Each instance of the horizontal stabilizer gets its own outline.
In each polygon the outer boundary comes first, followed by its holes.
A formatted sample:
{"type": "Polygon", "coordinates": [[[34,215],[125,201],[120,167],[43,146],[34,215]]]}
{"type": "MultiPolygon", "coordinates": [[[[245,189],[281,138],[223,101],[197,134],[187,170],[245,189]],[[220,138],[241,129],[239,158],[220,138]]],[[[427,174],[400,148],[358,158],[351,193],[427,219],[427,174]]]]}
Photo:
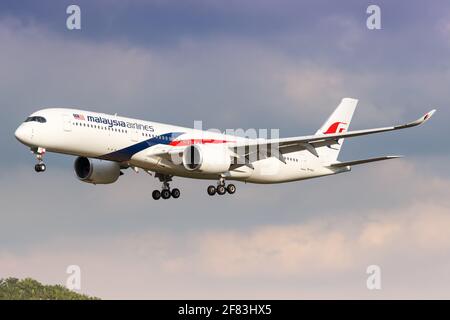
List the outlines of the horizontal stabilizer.
{"type": "Polygon", "coordinates": [[[384,157],[380,157],[365,159],[358,160],[343,162],[337,162],[330,165],[327,167],[336,168],[350,166],[379,161],[387,160],[392,159],[400,158],[403,156],[382,156],[384,157]]]}

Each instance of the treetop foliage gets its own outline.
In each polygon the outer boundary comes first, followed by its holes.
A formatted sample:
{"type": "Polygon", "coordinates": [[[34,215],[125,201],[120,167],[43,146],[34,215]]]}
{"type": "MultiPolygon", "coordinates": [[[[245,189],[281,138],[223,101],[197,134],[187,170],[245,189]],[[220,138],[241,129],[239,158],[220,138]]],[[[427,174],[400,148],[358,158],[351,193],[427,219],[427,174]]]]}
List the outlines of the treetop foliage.
{"type": "Polygon", "coordinates": [[[77,293],[66,288],[60,285],[44,285],[34,279],[26,278],[21,280],[16,278],[7,278],[5,279],[0,279],[0,300],[96,300],[97,298],[77,293]]]}

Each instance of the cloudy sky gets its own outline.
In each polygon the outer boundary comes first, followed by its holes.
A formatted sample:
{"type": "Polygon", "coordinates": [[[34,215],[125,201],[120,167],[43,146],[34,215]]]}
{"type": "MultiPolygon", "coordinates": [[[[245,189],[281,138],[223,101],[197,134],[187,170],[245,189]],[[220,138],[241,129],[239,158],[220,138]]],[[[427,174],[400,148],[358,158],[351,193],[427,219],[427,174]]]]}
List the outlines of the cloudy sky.
{"type": "Polygon", "coordinates": [[[450,4],[446,1],[287,1],[226,1],[214,0],[162,1],[42,1],[1,1],[0,6],[0,105],[2,112],[0,131],[1,164],[4,169],[0,173],[0,277],[33,277],[45,283],[66,283],[68,264],[82,267],[82,292],[108,298],[450,298],[450,187],[448,135],[450,68],[450,4]],[[359,98],[359,106],[352,123],[353,129],[390,125],[414,119],[433,108],[439,109],[431,121],[421,128],[347,140],[339,159],[346,160],[388,154],[405,154],[404,159],[357,167],[350,173],[310,181],[275,185],[237,184],[238,192],[232,197],[210,197],[205,193],[208,182],[177,179],[172,183],[182,189],[182,199],[153,202],[150,192],[161,184],[151,176],[128,172],[113,185],[93,186],[76,181],[72,169],[73,157],[47,154],[47,173],[35,175],[33,155],[15,140],[13,132],[28,114],[45,106],[70,106],[189,126],[202,119],[206,128],[279,128],[281,137],[313,133],[344,96],[359,98]],[[76,2],[82,10],[82,31],[66,30],[66,6],[76,2]],[[375,264],[382,268],[382,290],[372,292],[366,288],[366,267],[375,264]],[[367,6],[372,3],[380,5],[382,30],[366,29],[367,6]]]}

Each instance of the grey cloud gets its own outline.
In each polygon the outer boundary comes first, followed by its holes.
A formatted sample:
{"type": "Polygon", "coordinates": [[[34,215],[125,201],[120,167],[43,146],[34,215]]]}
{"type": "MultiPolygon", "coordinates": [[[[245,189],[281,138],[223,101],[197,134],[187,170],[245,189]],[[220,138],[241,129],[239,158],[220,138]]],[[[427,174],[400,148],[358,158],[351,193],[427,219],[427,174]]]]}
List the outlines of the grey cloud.
{"type": "Polygon", "coordinates": [[[115,235],[90,236],[82,241],[68,237],[49,243],[33,245],[33,250],[24,254],[13,254],[5,250],[0,251],[0,274],[36,275],[40,279],[51,282],[64,282],[66,265],[77,264],[82,267],[83,291],[107,298],[309,298],[447,298],[449,280],[446,268],[449,263],[446,253],[450,245],[447,232],[450,221],[448,206],[437,204],[429,205],[415,202],[398,209],[373,210],[360,220],[353,220],[358,211],[349,211],[339,219],[335,217],[313,217],[300,224],[260,226],[241,231],[235,229],[181,233],[172,231],[144,232],[115,235]],[[366,267],[372,264],[381,265],[383,290],[375,293],[365,289],[366,267]],[[89,250],[84,249],[88,242],[89,250]]]}
{"type": "Polygon", "coordinates": [[[207,42],[185,41],[167,51],[116,44],[98,44],[62,38],[37,26],[26,26],[16,21],[6,20],[1,23],[0,36],[6,48],[0,53],[2,69],[9,76],[0,78],[2,107],[9,120],[0,128],[2,144],[7,151],[1,161],[14,161],[21,150],[13,137],[14,129],[26,115],[43,106],[73,106],[107,112],[118,112],[125,115],[190,126],[194,120],[204,120],[206,128],[254,127],[259,128],[281,128],[281,136],[307,134],[315,130],[345,95],[360,98],[360,107],[352,124],[354,128],[390,124],[397,119],[411,120],[429,108],[436,107],[440,110],[431,123],[422,128],[409,131],[407,135],[399,134],[348,142],[357,146],[348,148],[350,158],[370,152],[379,153],[388,145],[397,152],[409,154],[422,150],[438,153],[449,152],[438,144],[429,145],[428,140],[441,141],[443,132],[449,132],[445,120],[448,113],[446,87],[448,72],[444,70],[417,74],[412,71],[406,75],[399,75],[392,71],[374,70],[361,73],[347,70],[342,67],[322,65],[301,56],[295,59],[269,47],[230,39],[218,39],[207,42]]]}
{"type": "MultiPolygon", "coordinates": [[[[254,185],[237,183],[238,193],[232,197],[212,198],[206,194],[207,181],[193,181],[176,177],[171,184],[182,189],[182,198],[177,201],[152,201],[151,191],[160,186],[160,182],[144,173],[136,174],[129,169],[116,184],[104,186],[94,186],[77,181],[70,166],[59,168],[49,168],[45,175],[36,175],[31,168],[23,167],[14,170],[14,175],[3,173],[0,177],[2,188],[2,223],[0,229],[0,241],[5,249],[12,248],[26,252],[32,243],[47,242],[65,236],[91,237],[96,235],[125,234],[132,232],[157,232],[161,230],[186,233],[204,230],[244,230],[257,226],[276,224],[280,225],[299,224],[314,216],[344,218],[348,212],[361,212],[353,217],[356,221],[363,219],[370,210],[384,210],[402,208],[413,199],[426,203],[437,203],[448,207],[447,191],[449,187],[448,179],[427,171],[422,173],[423,164],[402,160],[394,160],[369,167],[355,167],[351,173],[307,181],[278,185],[254,185]]],[[[441,163],[441,157],[434,160],[441,163]]]]}

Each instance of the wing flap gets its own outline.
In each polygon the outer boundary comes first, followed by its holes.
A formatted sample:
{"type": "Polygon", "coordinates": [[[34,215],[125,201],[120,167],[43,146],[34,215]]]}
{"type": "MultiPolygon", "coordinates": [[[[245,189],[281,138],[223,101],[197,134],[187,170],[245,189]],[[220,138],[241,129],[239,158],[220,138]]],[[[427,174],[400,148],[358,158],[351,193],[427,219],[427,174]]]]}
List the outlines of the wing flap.
{"type": "Polygon", "coordinates": [[[401,158],[403,156],[393,155],[391,156],[387,156],[372,158],[357,160],[342,162],[338,162],[328,165],[328,167],[335,168],[357,165],[362,164],[379,161],[383,161],[385,160],[401,158]]]}

